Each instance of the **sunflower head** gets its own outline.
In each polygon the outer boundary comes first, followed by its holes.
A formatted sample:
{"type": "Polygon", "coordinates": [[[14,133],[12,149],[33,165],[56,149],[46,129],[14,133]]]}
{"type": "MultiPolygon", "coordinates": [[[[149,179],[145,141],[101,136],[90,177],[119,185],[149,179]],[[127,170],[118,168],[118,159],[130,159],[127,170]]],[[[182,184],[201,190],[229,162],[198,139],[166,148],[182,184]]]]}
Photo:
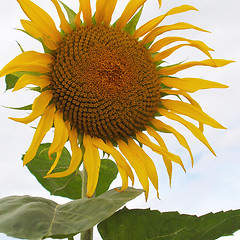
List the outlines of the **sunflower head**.
{"type": "Polygon", "coordinates": [[[76,14],[71,10],[67,21],[58,0],[51,0],[55,7],[60,19],[60,32],[49,14],[30,0],[17,0],[29,20],[20,20],[25,32],[42,43],[44,52],[28,51],[19,55],[6,65],[0,72],[1,77],[10,74],[16,74],[21,75],[14,87],[13,91],[19,90],[30,84],[36,85],[41,89],[40,94],[34,101],[32,105],[32,111],[26,118],[10,118],[13,120],[27,124],[40,117],[32,142],[24,158],[25,165],[35,157],[38,148],[47,132],[54,126],[54,138],[48,152],[50,158],[53,153],[58,154],[46,177],[50,178],[67,176],[77,170],[83,160],[88,175],[87,194],[90,198],[96,189],[101,161],[99,150],[106,152],[115,159],[122,181],[122,191],[128,187],[128,180],[134,181],[133,168],[148,197],[150,179],[158,194],[158,176],[156,168],[152,160],[143,149],[142,144],[161,155],[167,170],[171,184],[172,168],[172,162],[178,163],[185,171],[181,158],[169,151],[160,133],[165,132],[172,134],[189,153],[193,164],[193,157],[189,146],[184,136],[172,127],[161,120],[161,115],[178,122],[185,126],[189,131],[215,154],[203,133],[203,125],[206,124],[216,128],[224,128],[221,124],[203,112],[199,104],[191,97],[189,93],[208,88],[224,88],[228,86],[207,80],[192,77],[178,78],[175,74],[190,67],[197,66],[221,67],[231,62],[223,59],[213,59],[210,54],[211,48],[201,41],[180,37],[162,37],[163,33],[174,30],[193,29],[200,31],[207,31],[191,24],[180,22],[169,25],[161,25],[162,21],[169,15],[177,14],[197,9],[188,5],[182,5],[171,9],[167,12],[156,17],[136,29],[137,23],[143,6],[146,0],[130,0],[121,15],[114,24],[111,24],[112,15],[115,9],[117,0],[96,0],[96,12],[92,14],[90,0],[79,0],[79,10],[76,14]],[[205,54],[209,59],[201,61],[186,62],[178,64],[164,65],[165,59],[181,48],[189,46],[196,48],[205,54]],[[70,142],[72,153],[70,167],[64,172],[52,172],[57,165],[66,141],[70,142]],[[187,121],[183,116],[191,117],[195,123],[187,121]],[[156,141],[150,140],[149,136],[156,141]]]}

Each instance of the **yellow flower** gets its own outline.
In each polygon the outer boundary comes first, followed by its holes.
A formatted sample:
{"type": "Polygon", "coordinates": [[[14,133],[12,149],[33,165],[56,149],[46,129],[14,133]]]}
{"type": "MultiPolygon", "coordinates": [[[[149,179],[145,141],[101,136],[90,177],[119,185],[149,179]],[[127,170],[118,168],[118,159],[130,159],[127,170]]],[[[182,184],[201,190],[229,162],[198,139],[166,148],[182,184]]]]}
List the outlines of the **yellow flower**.
{"type": "MultiPolygon", "coordinates": [[[[83,159],[88,176],[87,194],[90,198],[96,189],[101,161],[99,154],[99,149],[111,155],[115,160],[122,179],[122,191],[127,188],[129,179],[134,183],[134,175],[130,166],[134,169],[146,193],[147,199],[150,179],[158,194],[158,176],[154,163],[140,146],[144,145],[161,155],[168,171],[170,182],[172,174],[172,162],[179,164],[185,171],[184,166],[179,156],[169,152],[162,138],[158,132],[167,132],[172,133],[183,147],[188,150],[193,164],[193,157],[188,144],[183,135],[170,126],[159,120],[159,116],[164,116],[182,124],[191,131],[193,135],[209,148],[214,155],[214,151],[203,134],[203,123],[216,128],[225,128],[201,110],[201,106],[188,94],[201,89],[212,88],[224,88],[228,86],[214,82],[197,78],[179,78],[171,76],[180,71],[193,66],[199,65],[215,67],[220,67],[232,62],[227,60],[213,59],[209,53],[212,49],[202,42],[181,37],[163,37],[156,42],[155,38],[168,31],[186,29],[204,30],[188,23],[181,22],[170,25],[158,26],[169,15],[177,14],[197,9],[188,5],[181,5],[151,20],[130,34],[128,28],[130,21],[135,14],[144,4],[147,0],[130,0],[116,23],[110,25],[117,0],[96,0],[96,11],[93,17],[90,0],[79,0],[80,5],[79,10],[71,24],[67,21],[57,0],[51,0],[55,6],[60,20],[60,32],[51,17],[41,8],[29,0],[16,0],[30,20],[20,20],[25,31],[34,38],[42,42],[46,53],[40,53],[33,51],[23,52],[6,65],[0,72],[0,77],[17,72],[24,72],[15,85],[13,91],[19,90],[29,84],[41,87],[41,93],[33,102],[31,114],[24,118],[10,118],[16,121],[27,124],[40,117],[39,123],[30,146],[24,158],[24,165],[31,161],[35,156],[38,148],[47,132],[54,126],[54,137],[49,152],[49,158],[54,152],[58,155],[46,177],[51,178],[64,177],[76,171],[83,159]],[[185,46],[189,46],[197,48],[208,56],[208,60],[183,63],[165,67],[161,66],[163,60],[180,48],[185,46]],[[64,146],[69,139],[73,156],[69,168],[63,172],[52,173],[58,162],[64,146]],[[177,100],[167,99],[170,94],[184,97],[188,102],[177,100]],[[187,116],[199,122],[199,127],[181,117],[180,115],[187,116]],[[169,44],[178,42],[182,43],[164,50],[169,44]],[[153,137],[159,144],[153,143],[148,136],[153,137]],[[82,13],[83,21],[79,18],[82,13]],[[81,152],[84,146],[84,154],[81,152]],[[36,72],[41,73],[36,76],[36,72]]],[[[158,0],[160,6],[162,1],[158,0]]]]}

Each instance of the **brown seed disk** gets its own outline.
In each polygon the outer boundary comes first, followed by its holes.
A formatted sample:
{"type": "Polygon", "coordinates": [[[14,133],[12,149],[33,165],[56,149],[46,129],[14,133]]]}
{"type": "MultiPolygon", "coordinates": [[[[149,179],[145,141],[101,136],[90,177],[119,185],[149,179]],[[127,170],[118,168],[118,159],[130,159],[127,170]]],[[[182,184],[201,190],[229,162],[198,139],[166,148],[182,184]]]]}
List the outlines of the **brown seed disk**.
{"type": "Polygon", "coordinates": [[[143,129],[156,112],[160,98],[160,84],[158,74],[155,66],[148,52],[139,42],[126,32],[118,30],[112,27],[100,26],[91,26],[87,27],[83,26],[70,34],[60,43],[59,47],[53,54],[54,58],[49,75],[51,80],[50,89],[53,89],[53,101],[58,109],[62,111],[65,119],[70,121],[71,125],[77,129],[79,133],[85,133],[106,140],[115,140],[128,137],[134,135],[136,131],[143,129]]]}

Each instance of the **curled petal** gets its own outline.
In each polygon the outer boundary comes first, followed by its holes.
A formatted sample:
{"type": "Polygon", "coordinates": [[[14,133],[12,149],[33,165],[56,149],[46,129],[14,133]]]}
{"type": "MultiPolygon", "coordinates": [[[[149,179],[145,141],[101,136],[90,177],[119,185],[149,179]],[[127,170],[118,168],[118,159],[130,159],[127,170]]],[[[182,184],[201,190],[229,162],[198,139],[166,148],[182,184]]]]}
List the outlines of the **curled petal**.
{"type": "Polygon", "coordinates": [[[59,17],[61,22],[60,24],[60,28],[66,33],[70,34],[72,31],[70,26],[66,19],[60,6],[57,0],[51,0],[55,6],[56,10],[57,10],[58,14],[59,17]]]}
{"type": "Polygon", "coordinates": [[[168,31],[177,30],[195,29],[196,30],[206,32],[210,32],[208,31],[203,29],[188,23],[183,22],[179,22],[171,25],[167,25],[159,27],[158,27],[154,29],[148,34],[143,38],[142,43],[145,44],[146,44],[153,41],[156,37],[168,31]]]}
{"type": "Polygon", "coordinates": [[[225,127],[224,127],[215,120],[209,116],[200,109],[197,107],[187,103],[181,101],[165,99],[162,99],[161,102],[163,105],[165,107],[171,111],[176,113],[185,115],[191,118],[215,128],[225,129],[225,127]]]}
{"type": "Polygon", "coordinates": [[[45,110],[38,125],[36,130],[31,144],[28,150],[25,155],[23,160],[23,164],[25,165],[31,161],[35,156],[40,145],[44,137],[48,131],[49,131],[53,124],[53,120],[55,111],[55,106],[52,104],[45,110]]]}
{"type": "Polygon", "coordinates": [[[26,124],[27,124],[33,121],[40,116],[41,116],[47,107],[52,98],[52,92],[50,91],[43,91],[34,101],[32,107],[32,112],[27,117],[23,118],[9,118],[12,120],[26,124]]]}
{"type": "Polygon", "coordinates": [[[233,62],[235,61],[220,59],[211,59],[213,60],[208,59],[210,60],[196,61],[195,61],[184,63],[174,66],[169,67],[165,67],[160,70],[159,69],[159,74],[166,75],[170,75],[174,74],[178,72],[194,66],[206,66],[217,67],[221,67],[233,62]]]}
{"type": "Polygon", "coordinates": [[[145,191],[145,196],[147,201],[149,189],[149,183],[148,178],[147,171],[144,164],[139,159],[134,153],[132,148],[122,140],[119,140],[118,142],[120,151],[123,153],[123,154],[128,160],[131,165],[135,170],[139,180],[142,186],[145,191]]]}
{"type": "Polygon", "coordinates": [[[42,89],[50,84],[50,80],[48,76],[44,75],[40,76],[26,75],[26,74],[21,77],[20,77],[14,87],[13,91],[16,91],[21,89],[30,84],[32,84],[38,86],[42,89]]]}
{"type": "Polygon", "coordinates": [[[147,0],[130,0],[124,10],[116,25],[116,28],[120,29],[120,30],[124,28],[126,24],[131,18],[135,13],[146,1],[147,0]]]}
{"type": "Polygon", "coordinates": [[[170,10],[165,14],[157,17],[151,20],[145,24],[135,31],[134,35],[132,35],[136,38],[138,38],[144,35],[149,32],[162,22],[163,20],[166,16],[180,13],[185,12],[191,10],[198,10],[192,6],[188,5],[181,5],[183,6],[176,7],[170,10]]]}
{"type": "Polygon", "coordinates": [[[228,86],[223,84],[218,83],[213,81],[206,80],[198,78],[175,78],[163,77],[162,79],[161,77],[161,82],[167,86],[177,88],[184,91],[192,93],[202,89],[219,88],[228,88],[228,86]]]}
{"type": "Polygon", "coordinates": [[[48,72],[50,70],[48,66],[52,61],[53,60],[53,56],[49,54],[44,53],[40,53],[33,51],[27,51],[29,52],[24,52],[19,55],[9,62],[0,72],[0,77],[2,77],[8,74],[16,72],[24,71],[28,71],[44,73],[48,72]]]}
{"type": "Polygon", "coordinates": [[[34,23],[37,27],[39,32],[48,36],[53,40],[56,42],[60,42],[61,40],[61,35],[57,29],[53,20],[49,15],[48,13],[47,13],[41,8],[29,0],[17,0],[20,5],[22,9],[31,21],[35,22],[34,23]]]}
{"type": "Polygon", "coordinates": [[[187,121],[181,117],[176,114],[173,113],[166,110],[166,109],[161,108],[157,111],[162,115],[170,119],[178,122],[182,124],[191,131],[194,136],[198,139],[216,156],[215,152],[214,151],[203,134],[195,125],[190,122],[187,121]]]}

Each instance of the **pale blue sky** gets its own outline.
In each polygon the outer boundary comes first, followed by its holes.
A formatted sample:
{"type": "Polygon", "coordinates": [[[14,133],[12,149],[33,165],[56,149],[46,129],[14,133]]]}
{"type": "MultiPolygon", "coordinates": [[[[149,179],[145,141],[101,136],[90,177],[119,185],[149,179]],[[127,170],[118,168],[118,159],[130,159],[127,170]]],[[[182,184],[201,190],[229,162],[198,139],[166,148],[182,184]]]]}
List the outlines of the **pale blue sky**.
{"type": "MultiPolygon", "coordinates": [[[[240,80],[239,68],[240,53],[239,38],[240,17],[239,15],[240,3],[235,0],[224,1],[220,0],[163,0],[163,7],[160,11],[157,7],[157,0],[148,0],[141,20],[141,24],[155,16],[164,13],[172,7],[187,4],[193,5],[201,11],[197,12],[193,11],[169,17],[162,24],[169,24],[179,21],[193,24],[211,31],[211,34],[199,32],[193,30],[169,33],[163,36],[183,36],[188,38],[202,40],[215,50],[212,57],[235,60],[237,62],[222,68],[214,69],[198,66],[182,72],[177,76],[197,77],[220,82],[229,85],[229,89],[206,90],[196,93],[192,96],[200,103],[204,111],[228,128],[227,130],[218,130],[206,127],[205,133],[217,154],[217,158],[212,155],[206,148],[186,131],[182,131],[187,136],[195,158],[195,164],[192,170],[189,155],[171,138],[165,138],[170,150],[181,155],[187,169],[187,175],[178,166],[174,165],[172,188],[170,189],[168,183],[168,178],[160,157],[149,151],[148,152],[155,161],[159,172],[160,194],[161,200],[156,199],[155,191],[151,189],[148,202],[145,204],[144,195],[129,203],[127,207],[136,208],[146,208],[157,209],[161,211],[177,211],[181,213],[202,215],[207,213],[240,208],[240,182],[239,165],[240,146],[239,142],[240,130],[239,124],[240,116],[239,106],[240,98],[240,80]]],[[[8,116],[26,116],[24,112],[19,113],[12,110],[8,110],[1,107],[0,142],[0,197],[12,195],[29,195],[50,198],[60,203],[67,200],[53,197],[48,194],[28,171],[27,169],[22,167],[21,154],[26,151],[31,141],[34,130],[28,126],[8,120],[8,116]]],[[[25,50],[36,50],[41,51],[41,46],[25,34],[13,29],[21,27],[19,19],[26,19],[15,0],[0,1],[0,22],[1,26],[0,53],[0,69],[20,52],[15,40],[19,41],[25,50]]],[[[0,105],[7,106],[19,106],[31,103],[35,95],[29,91],[22,90],[17,93],[8,92],[4,93],[5,86],[3,77],[0,83],[0,105]]],[[[201,60],[205,58],[203,54],[196,50],[185,48],[174,54],[171,58],[167,59],[171,64],[184,60],[201,60]]],[[[50,0],[36,0],[35,3],[39,3],[57,19],[55,11],[50,0]]],[[[65,3],[77,10],[78,1],[64,0],[65,3]]],[[[221,238],[221,240],[236,240],[240,238],[240,232],[234,236],[221,238]]],[[[0,234],[0,240],[8,240],[12,238],[0,234]]],[[[127,1],[119,1],[120,10],[127,1]]],[[[120,181],[116,181],[112,186],[118,186],[120,181]]],[[[116,12],[115,17],[119,16],[119,12],[116,12]]],[[[46,138],[51,139],[51,134],[46,138]]]]}

